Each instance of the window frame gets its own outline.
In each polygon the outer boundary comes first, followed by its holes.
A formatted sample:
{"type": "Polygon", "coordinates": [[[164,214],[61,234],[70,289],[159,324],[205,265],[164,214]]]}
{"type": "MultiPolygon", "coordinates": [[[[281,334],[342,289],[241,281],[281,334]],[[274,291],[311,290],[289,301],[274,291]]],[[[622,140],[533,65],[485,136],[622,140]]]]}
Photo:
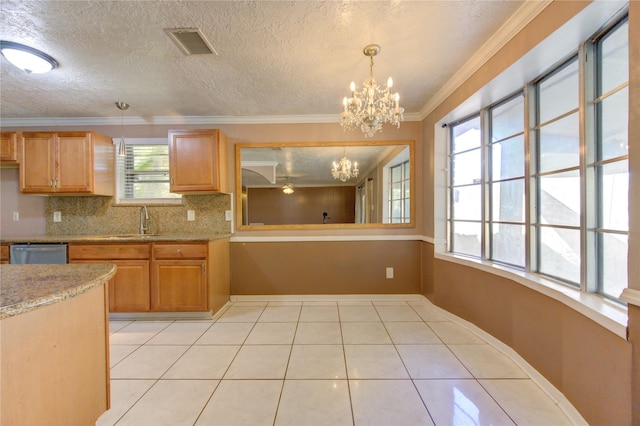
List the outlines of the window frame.
{"type": "MultiPolygon", "coordinates": [[[[131,198],[124,196],[127,173],[127,159],[135,146],[168,146],[168,140],[165,138],[127,138],[125,148],[127,156],[123,157],[116,155],[115,161],[116,185],[116,195],[114,205],[125,205],[129,206],[136,205],[183,205],[183,200],[182,195],[178,194],[174,197],[131,198]]],[[[169,181],[169,175],[167,174],[167,184],[169,181]]],[[[114,139],[116,146],[119,142],[114,139]]]]}
{"type": "Polygon", "coordinates": [[[446,173],[446,206],[443,247],[444,252],[506,267],[523,273],[557,282],[587,293],[591,293],[624,305],[617,295],[608,294],[604,291],[603,266],[604,253],[601,240],[605,234],[627,235],[627,248],[629,231],[602,228],[602,213],[599,209],[602,202],[602,166],[627,161],[628,174],[628,154],[600,160],[599,153],[603,145],[598,132],[598,103],[628,86],[628,81],[602,94],[597,92],[597,75],[600,59],[597,55],[599,42],[628,22],[628,12],[624,11],[584,42],[573,52],[533,79],[518,91],[459,119],[445,124],[447,143],[443,155],[446,173]],[[493,217],[492,183],[498,182],[492,178],[492,151],[490,147],[499,141],[490,142],[491,124],[489,113],[492,109],[508,101],[520,92],[524,93],[524,138],[525,166],[524,170],[525,202],[525,266],[521,267],[493,259],[492,227],[496,222],[493,217]],[[454,208],[453,159],[457,153],[453,153],[454,127],[476,116],[481,116],[482,145],[482,184],[481,256],[476,256],[457,251],[454,241],[456,219],[454,208]],[[547,175],[554,175],[561,172],[570,172],[578,175],[580,197],[578,202],[574,201],[572,205],[579,203],[579,216],[577,225],[544,224],[540,219],[540,196],[541,178],[547,175]],[[579,246],[572,251],[579,256],[579,279],[577,283],[548,273],[540,272],[541,233],[543,228],[576,230],[579,234],[579,246]],[[578,165],[550,170],[540,171],[540,128],[577,113],[578,165]],[[559,72],[576,60],[578,65],[578,106],[540,123],[539,102],[539,83],[559,72]]]}

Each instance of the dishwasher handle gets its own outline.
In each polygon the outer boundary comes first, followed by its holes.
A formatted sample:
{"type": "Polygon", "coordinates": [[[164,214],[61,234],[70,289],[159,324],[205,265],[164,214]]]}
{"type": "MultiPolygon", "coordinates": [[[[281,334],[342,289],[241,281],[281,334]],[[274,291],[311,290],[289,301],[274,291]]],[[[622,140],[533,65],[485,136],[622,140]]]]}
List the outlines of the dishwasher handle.
{"type": "Polygon", "coordinates": [[[13,250],[16,251],[30,251],[45,252],[49,252],[60,251],[61,250],[59,246],[41,247],[31,247],[28,246],[24,247],[14,247],[13,250]]]}

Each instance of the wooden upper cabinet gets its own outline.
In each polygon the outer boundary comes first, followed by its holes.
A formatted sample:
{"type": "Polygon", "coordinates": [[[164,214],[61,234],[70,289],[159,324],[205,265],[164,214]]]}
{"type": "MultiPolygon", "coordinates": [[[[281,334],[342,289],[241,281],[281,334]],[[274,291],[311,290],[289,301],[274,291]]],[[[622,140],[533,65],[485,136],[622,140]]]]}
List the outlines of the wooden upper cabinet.
{"type": "Polygon", "coordinates": [[[54,133],[50,132],[34,133],[27,132],[22,134],[19,145],[21,162],[20,173],[20,189],[22,193],[43,194],[87,194],[113,196],[115,192],[115,174],[114,170],[115,150],[111,139],[96,132],[62,132],[54,133]]]}
{"type": "Polygon", "coordinates": [[[218,130],[170,130],[169,134],[170,192],[181,193],[200,193],[229,192],[227,174],[226,138],[223,133],[218,130]]]}
{"type": "Polygon", "coordinates": [[[17,164],[19,160],[18,159],[18,146],[17,148],[18,134],[15,132],[2,132],[0,135],[0,162],[7,164],[17,164]]]}

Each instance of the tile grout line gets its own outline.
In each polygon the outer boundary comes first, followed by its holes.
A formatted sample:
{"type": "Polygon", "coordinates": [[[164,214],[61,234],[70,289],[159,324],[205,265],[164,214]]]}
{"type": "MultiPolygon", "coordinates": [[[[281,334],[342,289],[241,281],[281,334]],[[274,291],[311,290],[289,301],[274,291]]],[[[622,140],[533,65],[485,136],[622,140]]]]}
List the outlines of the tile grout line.
{"type": "Polygon", "coordinates": [[[285,368],[282,381],[282,385],[280,390],[280,394],[277,400],[275,414],[274,412],[273,426],[275,426],[279,411],[286,382],[286,378],[290,361],[291,361],[291,356],[293,349],[293,345],[295,340],[295,336],[297,331],[302,310],[302,304],[298,313],[298,320],[295,327],[294,333],[290,347],[289,354],[285,368]]]}
{"type": "Polygon", "coordinates": [[[349,372],[347,364],[344,337],[342,329],[342,319],[340,313],[340,305],[338,302],[336,307],[338,315],[338,325],[340,333],[341,343],[342,352],[345,371],[345,375],[349,399],[350,412],[351,412],[352,425],[356,426],[355,419],[355,415],[353,405],[353,400],[351,388],[351,381],[349,376],[349,372]]]}
{"type": "MultiPolygon", "coordinates": [[[[429,417],[434,425],[436,425],[435,420],[433,417],[415,383],[414,379],[412,378],[408,368],[397,347],[396,343],[389,332],[385,321],[382,321],[382,326],[383,326],[393,346],[396,353],[402,364],[409,379],[429,417]]],[[[374,308],[378,314],[378,316],[382,319],[374,303],[374,308]]],[[[415,310],[407,304],[411,308],[415,313],[415,310]]],[[[422,318],[418,314],[418,317],[422,318]]]]}

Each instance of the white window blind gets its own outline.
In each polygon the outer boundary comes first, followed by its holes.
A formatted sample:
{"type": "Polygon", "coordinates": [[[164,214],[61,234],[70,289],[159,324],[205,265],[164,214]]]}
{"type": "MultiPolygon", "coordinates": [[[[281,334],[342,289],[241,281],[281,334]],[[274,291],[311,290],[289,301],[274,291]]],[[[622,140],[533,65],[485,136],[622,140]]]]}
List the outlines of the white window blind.
{"type": "Polygon", "coordinates": [[[118,191],[119,202],[125,202],[133,200],[156,200],[179,199],[182,195],[169,192],[169,168],[168,145],[162,144],[126,144],[126,157],[117,157],[118,191]]]}

